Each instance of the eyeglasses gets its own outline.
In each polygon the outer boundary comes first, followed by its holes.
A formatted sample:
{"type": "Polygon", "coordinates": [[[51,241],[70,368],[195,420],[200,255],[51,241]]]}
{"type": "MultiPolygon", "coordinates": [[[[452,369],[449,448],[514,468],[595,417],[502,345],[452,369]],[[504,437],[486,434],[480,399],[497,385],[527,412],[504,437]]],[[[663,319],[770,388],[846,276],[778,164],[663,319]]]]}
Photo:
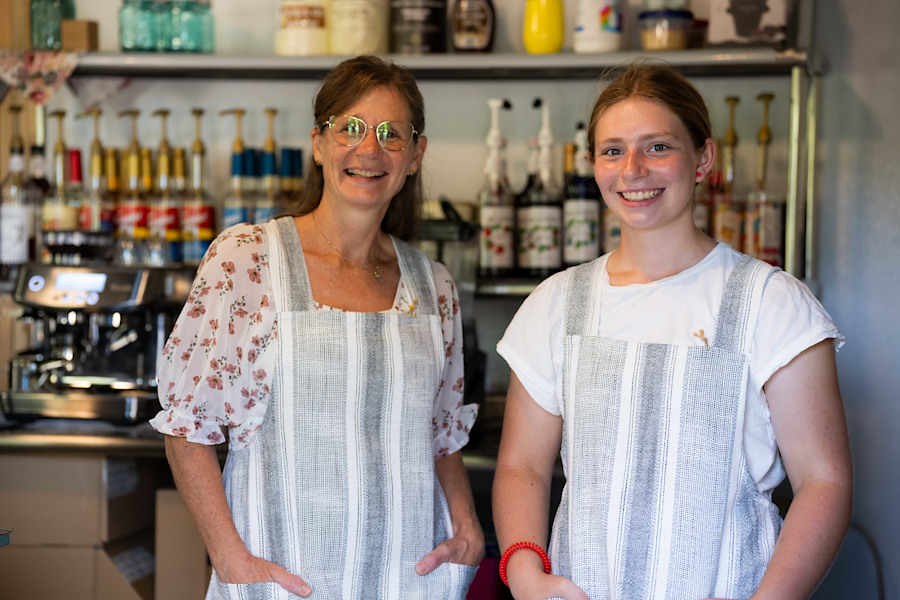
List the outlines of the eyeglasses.
{"type": "MultiPolygon", "coordinates": [[[[369,127],[363,120],[353,116],[343,115],[339,116],[331,116],[321,127],[328,127],[335,142],[341,145],[351,147],[358,145],[364,140],[369,127]]],[[[386,150],[393,151],[403,151],[419,132],[414,127],[411,123],[398,121],[384,121],[375,127],[376,138],[380,146],[386,150]]]]}

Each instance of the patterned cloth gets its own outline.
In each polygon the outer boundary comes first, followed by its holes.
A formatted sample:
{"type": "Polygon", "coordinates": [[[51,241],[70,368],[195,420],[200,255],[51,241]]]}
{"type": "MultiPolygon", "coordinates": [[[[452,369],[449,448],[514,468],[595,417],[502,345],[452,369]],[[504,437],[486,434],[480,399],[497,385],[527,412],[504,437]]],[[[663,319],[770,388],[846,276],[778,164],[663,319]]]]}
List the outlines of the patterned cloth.
{"type": "MultiPolygon", "coordinates": [[[[435,474],[430,417],[440,385],[444,350],[436,289],[428,259],[412,247],[394,240],[403,280],[416,300],[416,311],[405,314],[361,313],[316,310],[299,239],[292,219],[284,218],[263,225],[273,276],[273,301],[279,309],[278,356],[271,404],[253,444],[229,453],[224,472],[225,490],[238,533],[251,552],[297,573],[312,586],[314,597],[326,600],[464,599],[477,567],[445,563],[425,577],[414,573],[417,562],[452,533],[448,504],[435,474]]],[[[220,583],[214,572],[206,600],[249,598],[287,599],[290,595],[274,583],[236,585],[220,583]]]]}
{"type": "Polygon", "coordinates": [[[16,89],[37,104],[45,105],[59,88],[69,77],[77,65],[79,54],[72,52],[29,50],[0,50],[0,79],[10,87],[16,89]]]}
{"type": "MultiPolygon", "coordinates": [[[[277,359],[278,320],[273,300],[273,273],[270,269],[265,237],[261,227],[243,224],[227,229],[215,240],[199,268],[192,291],[164,349],[158,370],[160,398],[163,409],[151,422],[154,428],[165,434],[185,437],[194,443],[217,444],[225,441],[221,427],[229,428],[229,447],[234,450],[248,447],[260,428],[270,400],[277,359]]],[[[463,404],[463,369],[462,320],[459,315],[459,301],[451,276],[441,264],[432,262],[444,350],[442,379],[430,421],[436,458],[458,451],[466,444],[477,414],[477,406],[463,404]]],[[[408,314],[416,302],[402,277],[394,304],[388,314],[408,314]]],[[[316,310],[325,312],[335,310],[317,303],[316,310]]]]}

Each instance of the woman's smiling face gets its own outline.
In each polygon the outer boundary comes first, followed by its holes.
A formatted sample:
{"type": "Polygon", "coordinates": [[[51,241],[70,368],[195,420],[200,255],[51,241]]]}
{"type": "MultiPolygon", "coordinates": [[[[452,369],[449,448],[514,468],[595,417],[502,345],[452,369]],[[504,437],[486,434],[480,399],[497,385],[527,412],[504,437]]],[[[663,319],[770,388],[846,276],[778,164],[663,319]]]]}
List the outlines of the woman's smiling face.
{"type": "Polygon", "coordinates": [[[312,133],[314,157],[322,163],[324,183],[323,198],[335,201],[377,206],[386,209],[392,199],[404,185],[408,172],[419,170],[427,141],[423,136],[412,140],[405,149],[400,151],[387,151],[378,143],[375,128],[384,121],[410,122],[409,109],[401,96],[391,88],[383,87],[374,90],[343,112],[363,120],[368,127],[365,137],[358,145],[350,147],[336,143],[327,127],[315,128],[312,133]]]}
{"type": "Polygon", "coordinates": [[[594,173],[605,202],[625,227],[636,229],[655,229],[684,218],[691,222],[692,201],[695,184],[703,178],[697,172],[707,173],[715,156],[714,142],[708,139],[702,149],[695,148],[686,127],[672,111],[660,102],[638,96],[634,96],[615,103],[603,111],[596,123],[595,136],[594,173]]]}

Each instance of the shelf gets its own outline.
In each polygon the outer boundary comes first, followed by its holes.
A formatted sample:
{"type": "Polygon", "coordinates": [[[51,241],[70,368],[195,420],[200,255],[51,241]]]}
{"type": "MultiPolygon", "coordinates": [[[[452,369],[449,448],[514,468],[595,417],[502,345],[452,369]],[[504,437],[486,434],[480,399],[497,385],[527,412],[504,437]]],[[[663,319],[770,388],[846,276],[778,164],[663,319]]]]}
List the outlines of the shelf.
{"type": "Polygon", "coordinates": [[[479,282],[476,287],[476,295],[484,297],[495,296],[526,296],[532,292],[542,280],[536,279],[523,279],[511,278],[509,279],[501,279],[479,282]]]}
{"type": "MultiPolygon", "coordinates": [[[[482,55],[448,54],[411,56],[390,55],[393,60],[412,69],[417,78],[424,80],[482,80],[595,79],[605,70],[641,56],[648,56],[665,60],[690,76],[734,76],[788,74],[793,67],[810,65],[806,53],[799,51],[776,51],[770,48],[723,48],[648,53],[626,52],[599,54],[583,54],[565,53],[542,55],[514,54],[492,54],[482,55]]],[[[74,76],[103,76],[212,79],[284,79],[317,80],[346,56],[297,57],[157,53],[135,54],[111,53],[86,53],[80,57],[74,76]]]]}

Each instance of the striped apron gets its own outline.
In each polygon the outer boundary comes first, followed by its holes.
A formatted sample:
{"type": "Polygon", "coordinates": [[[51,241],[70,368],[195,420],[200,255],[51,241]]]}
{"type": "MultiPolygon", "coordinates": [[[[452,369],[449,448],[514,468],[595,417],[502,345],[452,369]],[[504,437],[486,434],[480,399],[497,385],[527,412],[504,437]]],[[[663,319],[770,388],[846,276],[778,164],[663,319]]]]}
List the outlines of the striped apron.
{"type": "Polygon", "coordinates": [[[568,271],[566,286],[562,461],[567,480],[550,539],[554,573],[570,578],[594,600],[697,600],[711,597],[748,599],[757,589],[773,551],[781,523],[777,508],[755,488],[744,459],[742,434],[750,349],[762,294],[773,267],[744,256],[729,277],[720,307],[714,341],[707,347],[628,342],[598,337],[601,300],[600,278],[605,274],[606,258],[568,271]]]}
{"type": "MultiPolygon", "coordinates": [[[[224,470],[227,497],[239,535],[252,553],[281,565],[311,584],[314,599],[338,600],[463,599],[477,568],[446,563],[425,577],[413,571],[419,560],[452,534],[448,506],[433,467],[432,407],[441,381],[444,348],[432,272],[426,256],[402,242],[394,240],[402,276],[416,303],[414,313],[406,315],[316,310],[294,220],[288,217],[264,224],[278,317],[279,359],[271,398],[261,430],[248,448],[229,453],[224,470]]],[[[285,599],[294,597],[273,582],[237,585],[220,583],[214,572],[207,599],[285,599]]]]}

